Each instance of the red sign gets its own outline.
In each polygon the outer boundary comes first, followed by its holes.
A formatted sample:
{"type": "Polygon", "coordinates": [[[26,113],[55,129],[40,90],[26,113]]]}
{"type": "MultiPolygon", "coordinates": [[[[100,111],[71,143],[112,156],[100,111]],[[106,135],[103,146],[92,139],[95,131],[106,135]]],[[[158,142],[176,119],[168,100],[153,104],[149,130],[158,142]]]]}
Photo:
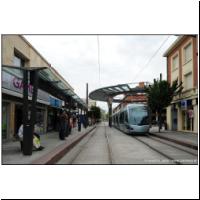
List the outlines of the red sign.
{"type": "Polygon", "coordinates": [[[193,118],[194,117],[194,113],[192,109],[188,110],[188,112],[189,118],[193,118]]]}
{"type": "MultiPolygon", "coordinates": [[[[13,85],[14,87],[19,89],[22,90],[23,88],[23,81],[20,79],[16,77],[14,77],[13,80],[13,85]]],[[[28,91],[31,93],[33,93],[33,86],[29,84],[28,85],[28,91]]]]}

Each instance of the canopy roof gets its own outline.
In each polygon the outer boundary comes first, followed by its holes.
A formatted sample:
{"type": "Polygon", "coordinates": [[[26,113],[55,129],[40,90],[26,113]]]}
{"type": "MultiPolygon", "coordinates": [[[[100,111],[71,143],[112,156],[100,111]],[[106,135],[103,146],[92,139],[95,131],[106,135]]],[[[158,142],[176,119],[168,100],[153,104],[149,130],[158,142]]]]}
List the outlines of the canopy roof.
{"type": "MultiPolygon", "coordinates": [[[[121,84],[113,86],[104,87],[93,91],[89,94],[89,98],[98,101],[103,101],[108,102],[109,100],[109,98],[113,98],[112,100],[112,102],[119,103],[123,101],[123,99],[118,99],[113,97],[116,97],[117,95],[124,94],[132,94],[136,95],[138,94],[145,93],[144,88],[145,87],[139,87],[138,83],[128,83],[126,84],[121,84]]],[[[145,85],[149,84],[147,82],[143,84],[145,85]]]]}
{"type": "Polygon", "coordinates": [[[87,108],[87,104],[74,92],[70,85],[68,85],[55,74],[51,68],[45,67],[18,67],[14,66],[2,65],[3,71],[4,71],[17,77],[23,79],[23,75],[22,70],[24,70],[33,71],[38,70],[39,76],[39,82],[38,87],[43,90],[53,95],[58,98],[65,99],[69,99],[69,97],[77,103],[84,108],[87,108]]]}

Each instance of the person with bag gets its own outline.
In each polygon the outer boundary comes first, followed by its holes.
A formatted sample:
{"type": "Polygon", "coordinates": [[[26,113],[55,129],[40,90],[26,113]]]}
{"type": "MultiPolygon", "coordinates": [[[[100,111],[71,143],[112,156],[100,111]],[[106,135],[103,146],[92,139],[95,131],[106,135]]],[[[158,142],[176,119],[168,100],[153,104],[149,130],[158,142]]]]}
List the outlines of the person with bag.
{"type": "MultiPolygon", "coordinates": [[[[45,148],[42,146],[41,145],[40,139],[40,135],[35,132],[36,128],[36,124],[34,127],[33,140],[33,150],[39,151],[43,149],[45,148]]],[[[20,140],[21,151],[23,151],[23,124],[22,124],[19,129],[18,131],[18,135],[20,140]]]]}

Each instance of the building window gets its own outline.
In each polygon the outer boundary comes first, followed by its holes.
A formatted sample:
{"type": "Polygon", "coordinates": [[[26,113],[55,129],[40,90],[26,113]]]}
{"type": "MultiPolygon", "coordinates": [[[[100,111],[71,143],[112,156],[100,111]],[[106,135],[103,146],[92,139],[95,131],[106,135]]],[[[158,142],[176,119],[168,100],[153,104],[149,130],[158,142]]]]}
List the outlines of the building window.
{"type": "Polygon", "coordinates": [[[177,54],[174,58],[173,56],[172,63],[172,71],[173,71],[179,67],[179,59],[178,61],[179,58],[177,54]]]}
{"type": "Polygon", "coordinates": [[[23,59],[16,55],[14,55],[14,59],[13,62],[14,66],[20,67],[24,67],[25,61],[23,59]]]}
{"type": "Polygon", "coordinates": [[[184,63],[185,63],[189,62],[192,58],[192,45],[190,42],[184,49],[184,63]]]}
{"type": "Polygon", "coordinates": [[[193,73],[189,73],[185,75],[184,78],[184,89],[187,90],[192,88],[193,87],[192,74],[193,73]]]}
{"type": "MultiPolygon", "coordinates": [[[[19,54],[14,53],[13,65],[16,67],[20,67],[18,68],[23,67],[24,67],[25,63],[25,60],[19,56],[17,55],[19,54]]],[[[23,77],[23,72],[22,71],[17,69],[13,69],[13,75],[16,75],[20,77],[23,77]]]]}

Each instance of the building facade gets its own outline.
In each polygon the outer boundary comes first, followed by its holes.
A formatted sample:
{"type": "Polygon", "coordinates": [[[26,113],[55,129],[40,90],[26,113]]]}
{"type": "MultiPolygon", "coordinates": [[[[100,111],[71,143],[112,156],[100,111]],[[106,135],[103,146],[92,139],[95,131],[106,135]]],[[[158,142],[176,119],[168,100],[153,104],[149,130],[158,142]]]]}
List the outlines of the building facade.
{"type": "Polygon", "coordinates": [[[88,99],[88,109],[90,110],[92,106],[97,106],[96,101],[94,100],[88,99]]]}
{"type": "MultiPolygon", "coordinates": [[[[137,95],[130,94],[126,94],[122,100],[122,102],[117,106],[113,109],[113,113],[117,112],[118,111],[122,108],[126,106],[127,104],[132,103],[145,103],[146,105],[147,101],[147,96],[144,94],[135,94],[137,95]]],[[[145,84],[144,82],[139,82],[138,86],[135,87],[144,88],[145,84]]]]}
{"type": "MultiPolygon", "coordinates": [[[[22,71],[17,69],[5,70],[5,67],[2,67],[2,107],[2,140],[8,140],[13,139],[17,134],[19,128],[22,123],[23,113],[23,83],[22,79],[23,79],[22,71]]],[[[20,35],[2,35],[2,65],[19,67],[44,67],[51,68],[52,73],[68,88],[73,92],[73,89],[58,73],[26,39],[20,35]]],[[[38,127],[38,132],[42,133],[46,133],[47,131],[56,130],[58,125],[58,116],[60,110],[64,104],[63,100],[55,97],[43,90],[39,89],[38,90],[36,109],[36,120],[38,127]]],[[[31,100],[33,86],[29,84],[28,87],[29,96],[29,100],[31,100]]]]}
{"type": "Polygon", "coordinates": [[[189,35],[184,35],[178,37],[176,41],[168,48],[164,55],[167,59],[167,80],[171,85],[177,78],[179,83],[183,82],[183,89],[180,95],[175,96],[171,104],[167,109],[167,123],[169,130],[190,132],[198,133],[198,53],[197,40],[197,36],[189,35]]]}

